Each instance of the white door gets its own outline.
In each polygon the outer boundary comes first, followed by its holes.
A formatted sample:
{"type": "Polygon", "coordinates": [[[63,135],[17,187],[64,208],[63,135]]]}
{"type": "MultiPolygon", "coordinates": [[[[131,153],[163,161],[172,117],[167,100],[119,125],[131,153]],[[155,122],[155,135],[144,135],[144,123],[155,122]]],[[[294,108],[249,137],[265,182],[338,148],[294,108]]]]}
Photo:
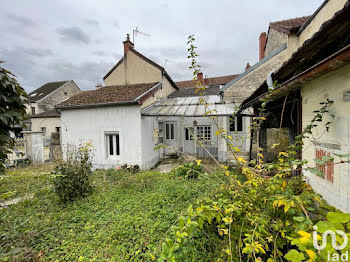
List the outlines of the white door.
{"type": "Polygon", "coordinates": [[[165,122],[165,135],[164,144],[169,147],[166,147],[165,150],[165,155],[172,155],[176,154],[176,150],[173,148],[176,148],[176,123],[174,122],[165,122]]]}

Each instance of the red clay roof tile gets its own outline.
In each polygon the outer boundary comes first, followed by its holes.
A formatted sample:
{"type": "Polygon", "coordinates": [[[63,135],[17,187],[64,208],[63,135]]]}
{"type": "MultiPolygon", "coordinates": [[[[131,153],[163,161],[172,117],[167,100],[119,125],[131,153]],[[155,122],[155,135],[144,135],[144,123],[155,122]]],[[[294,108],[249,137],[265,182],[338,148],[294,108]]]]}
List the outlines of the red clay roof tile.
{"type": "Polygon", "coordinates": [[[138,84],[123,86],[107,86],[94,90],[84,91],[72,97],[58,105],[57,108],[74,107],[93,105],[119,104],[131,102],[136,102],[135,99],[152,88],[159,83],[155,82],[156,83],[146,83],[138,84]]]}

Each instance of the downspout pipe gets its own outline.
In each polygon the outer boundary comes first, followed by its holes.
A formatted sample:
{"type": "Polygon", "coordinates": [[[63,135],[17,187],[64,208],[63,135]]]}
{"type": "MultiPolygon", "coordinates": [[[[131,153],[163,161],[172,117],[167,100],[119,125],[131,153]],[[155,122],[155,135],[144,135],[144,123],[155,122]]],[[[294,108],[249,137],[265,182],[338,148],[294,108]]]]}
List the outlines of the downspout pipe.
{"type": "Polygon", "coordinates": [[[271,71],[267,76],[266,82],[268,87],[268,90],[270,90],[274,88],[274,83],[273,79],[274,71],[271,71]]]}

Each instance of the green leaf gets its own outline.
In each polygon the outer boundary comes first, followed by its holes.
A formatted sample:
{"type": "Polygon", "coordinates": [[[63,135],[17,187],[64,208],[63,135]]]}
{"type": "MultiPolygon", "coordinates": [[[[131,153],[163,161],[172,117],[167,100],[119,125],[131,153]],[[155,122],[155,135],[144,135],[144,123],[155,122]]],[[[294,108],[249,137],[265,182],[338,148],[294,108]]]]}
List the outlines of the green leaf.
{"type": "Polygon", "coordinates": [[[293,249],[289,251],[284,257],[289,261],[296,262],[300,262],[304,260],[305,258],[304,254],[303,253],[299,253],[297,250],[293,249]]]}
{"type": "Polygon", "coordinates": [[[330,222],[337,223],[346,223],[350,221],[350,214],[343,213],[337,212],[329,212],[326,217],[330,222]]]}
{"type": "Polygon", "coordinates": [[[301,216],[297,217],[293,217],[293,221],[294,220],[298,222],[302,222],[305,221],[305,217],[301,216]]]}

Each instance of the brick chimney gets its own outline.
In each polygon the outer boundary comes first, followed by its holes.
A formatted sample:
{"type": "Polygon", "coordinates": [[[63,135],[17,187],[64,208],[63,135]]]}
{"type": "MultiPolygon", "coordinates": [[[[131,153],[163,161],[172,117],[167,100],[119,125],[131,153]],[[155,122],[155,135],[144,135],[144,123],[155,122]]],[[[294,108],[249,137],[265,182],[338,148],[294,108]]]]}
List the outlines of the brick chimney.
{"type": "Polygon", "coordinates": [[[197,74],[197,81],[200,81],[203,85],[203,74],[204,73],[200,72],[197,74]]]}
{"type": "Polygon", "coordinates": [[[134,44],[130,41],[130,37],[128,33],[127,36],[126,41],[123,42],[124,46],[124,54],[125,54],[132,48],[134,48],[134,44]]]}
{"type": "Polygon", "coordinates": [[[266,32],[262,32],[259,38],[259,58],[260,60],[264,58],[265,56],[265,50],[267,37],[266,32]]]}
{"type": "Polygon", "coordinates": [[[249,69],[251,67],[249,63],[249,61],[246,66],[245,70],[249,69]]]}

